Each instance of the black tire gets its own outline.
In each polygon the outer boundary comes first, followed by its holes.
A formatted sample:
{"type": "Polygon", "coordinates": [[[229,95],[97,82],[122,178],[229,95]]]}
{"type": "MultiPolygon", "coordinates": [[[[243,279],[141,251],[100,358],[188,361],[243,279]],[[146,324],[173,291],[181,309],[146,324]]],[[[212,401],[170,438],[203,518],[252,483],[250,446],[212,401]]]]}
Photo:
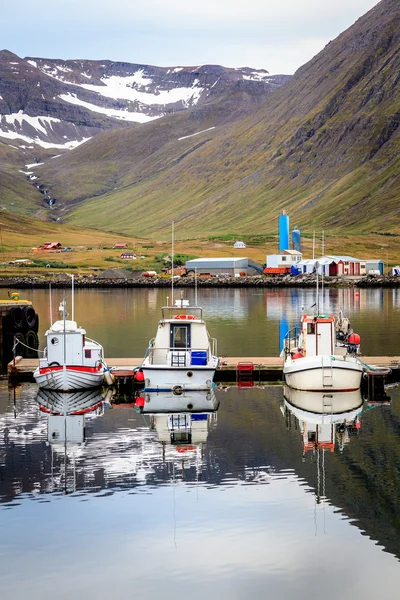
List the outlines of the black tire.
{"type": "Polygon", "coordinates": [[[9,313],[11,325],[13,329],[18,330],[22,329],[22,328],[24,324],[24,313],[22,308],[20,307],[16,307],[12,309],[11,309],[10,313],[9,313]]]}
{"type": "Polygon", "coordinates": [[[38,316],[33,307],[31,306],[27,306],[25,307],[24,308],[24,313],[25,325],[27,329],[31,329],[37,332],[38,322],[38,316]]]}
{"type": "Polygon", "coordinates": [[[26,358],[26,351],[27,349],[25,345],[26,343],[25,337],[23,333],[21,332],[17,332],[14,336],[14,343],[16,343],[15,351],[15,355],[17,356],[21,356],[22,358],[26,358]],[[19,340],[21,344],[17,343],[19,340]]]}
{"type": "Polygon", "coordinates": [[[36,358],[38,357],[38,353],[39,341],[37,333],[34,331],[30,330],[25,334],[26,344],[29,348],[26,348],[26,358],[36,358]]]}
{"type": "Polygon", "coordinates": [[[3,365],[2,363],[3,372],[7,370],[7,366],[9,362],[13,359],[13,350],[14,338],[13,334],[8,332],[6,333],[3,332],[3,365]]]}
{"type": "Polygon", "coordinates": [[[60,366],[60,364],[56,361],[51,362],[48,366],[50,367],[55,366],[60,366]]]}

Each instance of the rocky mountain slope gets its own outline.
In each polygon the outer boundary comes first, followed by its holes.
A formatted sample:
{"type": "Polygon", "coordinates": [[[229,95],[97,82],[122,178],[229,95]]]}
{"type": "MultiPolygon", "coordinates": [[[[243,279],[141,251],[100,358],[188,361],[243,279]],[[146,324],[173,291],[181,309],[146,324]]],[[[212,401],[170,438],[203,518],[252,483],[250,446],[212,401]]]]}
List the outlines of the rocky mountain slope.
{"type": "MultiPolygon", "coordinates": [[[[398,0],[383,0],[342,34],[250,113],[243,116],[233,125],[226,119],[219,103],[208,103],[143,125],[137,130],[126,129],[101,135],[57,160],[48,162],[37,170],[41,178],[59,198],[58,217],[72,222],[133,233],[156,234],[169,230],[172,217],[183,236],[216,232],[276,231],[276,215],[284,207],[303,229],[319,228],[398,232],[400,180],[399,138],[400,106],[400,9],[398,0]]],[[[239,87],[224,94],[224,101],[234,107],[243,93],[239,87]]]]}
{"type": "Polygon", "coordinates": [[[182,67],[166,68],[107,61],[71,60],[59,60],[27,57],[23,59],[3,49],[0,53],[0,140],[14,140],[13,144],[24,149],[31,145],[45,148],[70,149],[103,131],[134,124],[144,123],[203,103],[211,98],[217,98],[239,84],[255,97],[265,97],[285,80],[285,76],[270,76],[266,70],[240,69],[229,69],[219,66],[182,67]]]}

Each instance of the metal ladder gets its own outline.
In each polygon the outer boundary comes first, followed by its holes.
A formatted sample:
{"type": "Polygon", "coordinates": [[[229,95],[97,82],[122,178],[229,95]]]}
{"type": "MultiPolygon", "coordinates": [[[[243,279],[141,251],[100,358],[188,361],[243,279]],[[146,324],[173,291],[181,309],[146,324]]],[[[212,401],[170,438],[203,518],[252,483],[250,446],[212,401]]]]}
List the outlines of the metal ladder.
{"type": "Polygon", "coordinates": [[[333,375],[332,360],[330,356],[326,357],[322,356],[321,358],[322,374],[322,383],[323,387],[332,387],[333,385],[333,375]]]}

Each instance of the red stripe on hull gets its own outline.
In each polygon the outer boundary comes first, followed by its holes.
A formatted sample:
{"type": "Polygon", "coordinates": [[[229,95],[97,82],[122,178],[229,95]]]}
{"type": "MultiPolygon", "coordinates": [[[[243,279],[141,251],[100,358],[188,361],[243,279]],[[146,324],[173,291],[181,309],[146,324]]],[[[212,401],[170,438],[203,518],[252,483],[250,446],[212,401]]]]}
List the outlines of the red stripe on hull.
{"type": "MultiPolygon", "coordinates": [[[[93,373],[97,374],[101,372],[102,368],[101,366],[97,367],[74,366],[67,365],[66,368],[68,371],[88,373],[93,373]]],[[[62,366],[52,366],[54,367],[41,368],[39,371],[40,375],[43,375],[47,373],[62,371],[64,367],[62,366]]]]}

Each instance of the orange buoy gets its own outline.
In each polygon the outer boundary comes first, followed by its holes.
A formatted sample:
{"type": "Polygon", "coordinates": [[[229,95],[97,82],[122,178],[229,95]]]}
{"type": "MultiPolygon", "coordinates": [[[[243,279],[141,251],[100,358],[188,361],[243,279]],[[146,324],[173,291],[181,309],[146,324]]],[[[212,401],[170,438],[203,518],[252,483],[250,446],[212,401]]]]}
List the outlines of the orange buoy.
{"type": "Polygon", "coordinates": [[[296,353],[292,355],[292,359],[294,360],[300,358],[301,358],[304,356],[300,353],[296,353]]]}
{"type": "Polygon", "coordinates": [[[136,370],[135,373],[134,377],[136,381],[143,382],[145,378],[144,377],[144,372],[141,370],[136,370]]]}
{"type": "Polygon", "coordinates": [[[357,345],[360,344],[360,335],[356,333],[351,333],[353,334],[350,334],[347,341],[351,344],[357,345]]]}
{"type": "Polygon", "coordinates": [[[142,396],[138,396],[135,401],[135,405],[138,407],[143,407],[145,403],[145,398],[142,396]]]}

